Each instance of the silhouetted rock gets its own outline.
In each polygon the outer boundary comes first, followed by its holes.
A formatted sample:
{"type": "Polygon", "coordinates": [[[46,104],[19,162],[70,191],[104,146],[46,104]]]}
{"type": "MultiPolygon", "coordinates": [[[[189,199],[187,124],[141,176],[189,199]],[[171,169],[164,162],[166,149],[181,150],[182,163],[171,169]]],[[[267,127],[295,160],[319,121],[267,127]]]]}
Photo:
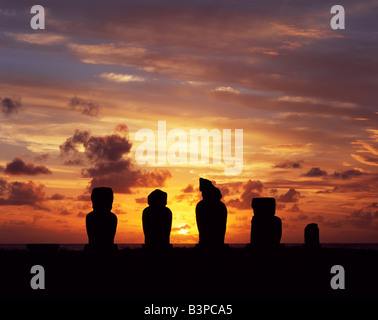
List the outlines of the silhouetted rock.
{"type": "Polygon", "coordinates": [[[258,247],[279,247],[280,242],[282,233],[282,223],[280,218],[275,216],[275,212],[276,204],[274,198],[252,198],[252,206],[254,213],[252,220],[251,233],[251,245],[258,247]]]}
{"type": "Polygon", "coordinates": [[[319,236],[319,229],[317,224],[315,223],[311,223],[307,225],[304,230],[304,235],[305,247],[310,248],[318,248],[320,247],[319,236]]]}
{"type": "Polygon", "coordinates": [[[88,244],[87,249],[92,250],[108,251],[115,250],[116,246],[114,243],[114,238],[116,233],[117,223],[117,218],[115,214],[111,212],[113,200],[113,192],[111,188],[99,187],[92,190],[91,198],[93,206],[93,211],[86,215],[86,226],[88,237],[88,244]]]}
{"type": "Polygon", "coordinates": [[[142,217],[144,236],[145,234],[145,248],[170,248],[170,236],[172,221],[172,213],[170,209],[166,207],[167,201],[167,193],[157,189],[149,194],[148,198],[148,202],[149,206],[144,209],[142,217]]]}
{"type": "Polygon", "coordinates": [[[224,244],[224,239],[226,230],[227,214],[227,209],[223,202],[219,201],[222,197],[220,190],[212,185],[210,180],[200,178],[200,190],[202,193],[203,200],[198,203],[196,207],[196,217],[199,234],[199,245],[202,247],[222,247],[224,244]]]}

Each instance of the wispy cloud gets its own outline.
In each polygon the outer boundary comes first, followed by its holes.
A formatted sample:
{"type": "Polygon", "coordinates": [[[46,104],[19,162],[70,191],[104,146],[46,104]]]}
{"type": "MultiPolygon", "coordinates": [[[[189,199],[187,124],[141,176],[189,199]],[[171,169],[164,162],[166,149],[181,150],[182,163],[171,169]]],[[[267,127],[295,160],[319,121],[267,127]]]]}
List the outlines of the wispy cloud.
{"type": "Polygon", "coordinates": [[[98,76],[101,78],[109,81],[116,82],[142,82],[146,81],[146,78],[139,76],[129,74],[125,74],[107,73],[102,73],[98,76]]]}
{"type": "Polygon", "coordinates": [[[57,44],[66,42],[70,39],[68,37],[60,35],[49,33],[19,33],[5,32],[5,34],[9,37],[14,39],[20,42],[23,42],[31,44],[44,45],[57,44]]]}
{"type": "Polygon", "coordinates": [[[217,87],[213,90],[220,92],[224,92],[237,94],[241,93],[239,91],[229,86],[218,86],[220,87],[217,87]]]}

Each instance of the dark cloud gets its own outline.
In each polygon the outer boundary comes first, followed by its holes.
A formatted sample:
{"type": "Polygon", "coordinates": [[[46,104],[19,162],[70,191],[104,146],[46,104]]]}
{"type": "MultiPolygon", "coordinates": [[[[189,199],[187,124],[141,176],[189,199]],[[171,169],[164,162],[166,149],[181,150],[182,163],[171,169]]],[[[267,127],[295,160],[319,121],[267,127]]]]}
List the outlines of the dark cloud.
{"type": "Polygon", "coordinates": [[[325,221],[320,221],[324,226],[328,226],[334,228],[339,228],[348,225],[367,231],[368,229],[372,230],[376,230],[378,226],[378,203],[376,202],[371,203],[371,204],[363,206],[358,209],[354,209],[349,216],[344,217],[337,220],[325,221]]]}
{"type": "Polygon", "coordinates": [[[117,161],[121,159],[123,155],[129,152],[131,148],[132,144],[129,140],[124,137],[122,137],[117,134],[101,137],[90,137],[87,142],[84,143],[85,151],[86,156],[92,161],[104,160],[113,161],[117,161]]]}
{"type": "Polygon", "coordinates": [[[319,177],[326,176],[329,174],[325,171],[320,169],[321,168],[315,167],[313,168],[312,168],[306,173],[302,176],[309,177],[319,177]]]}
{"type": "Polygon", "coordinates": [[[166,180],[171,177],[170,171],[166,170],[141,171],[133,165],[130,158],[123,158],[130,153],[132,145],[127,136],[120,136],[118,133],[128,133],[128,128],[124,123],[116,127],[117,133],[100,137],[91,136],[90,131],[85,131],[75,130],[74,134],[70,137],[60,146],[61,156],[66,159],[65,164],[77,164],[81,165],[88,164],[88,167],[82,169],[82,177],[91,178],[89,186],[90,190],[95,187],[107,186],[112,188],[115,193],[132,193],[132,188],[137,187],[160,187],[164,186],[166,180]],[[84,146],[84,152],[77,151],[79,146],[84,146]]]}
{"type": "Polygon", "coordinates": [[[132,165],[130,159],[124,160],[123,158],[122,160],[110,162],[99,162],[94,164],[94,166],[87,168],[82,169],[82,175],[85,177],[96,177],[105,176],[114,173],[118,173],[126,171],[131,171],[132,167],[132,165]]]}
{"type": "Polygon", "coordinates": [[[296,202],[302,197],[300,193],[301,192],[296,191],[296,190],[292,188],[288,190],[288,192],[277,197],[277,201],[279,202],[288,203],[292,202],[296,202]]]}
{"type": "Polygon", "coordinates": [[[129,132],[128,128],[126,124],[118,124],[115,129],[115,132],[125,134],[126,136],[130,133],[129,132]]]}
{"type": "Polygon", "coordinates": [[[358,177],[367,174],[359,170],[354,169],[343,171],[336,171],[332,174],[328,174],[325,170],[321,170],[320,168],[311,168],[307,173],[303,174],[303,176],[308,177],[322,177],[330,179],[337,179],[346,180],[350,179],[354,177],[358,177]]]}
{"type": "Polygon", "coordinates": [[[376,188],[372,186],[372,182],[371,181],[367,179],[367,180],[354,183],[341,184],[334,187],[335,188],[324,190],[318,191],[315,193],[322,194],[343,193],[356,192],[371,192],[371,191],[376,188]]]}
{"type": "Polygon", "coordinates": [[[91,201],[91,195],[88,193],[83,193],[85,194],[78,195],[76,199],[78,201],[82,201],[87,202],[91,201]]]}
{"type": "Polygon", "coordinates": [[[183,193],[191,193],[195,191],[193,186],[192,184],[188,184],[188,186],[181,190],[183,193]]]}
{"type": "Polygon", "coordinates": [[[6,115],[11,115],[9,114],[17,113],[20,109],[22,105],[21,104],[21,99],[19,98],[15,98],[3,97],[5,98],[0,98],[1,104],[1,112],[6,115]]]}
{"type": "Polygon", "coordinates": [[[68,105],[71,109],[80,111],[82,113],[81,114],[93,117],[97,116],[99,111],[99,106],[95,103],[86,101],[86,100],[79,98],[75,96],[76,97],[71,98],[68,105]]]}
{"type": "Polygon", "coordinates": [[[355,226],[361,228],[372,227],[376,227],[378,222],[378,203],[374,202],[369,205],[363,207],[359,209],[354,210],[352,213],[348,218],[348,222],[349,222],[355,226]]]}
{"type": "Polygon", "coordinates": [[[200,194],[199,189],[196,190],[192,184],[188,184],[186,187],[180,190],[181,193],[180,194],[175,196],[174,199],[175,201],[180,202],[186,200],[188,201],[190,205],[194,205],[196,202],[200,201],[200,194]]]}
{"type": "Polygon", "coordinates": [[[0,179],[0,196],[1,196],[5,193],[7,186],[7,181],[1,178],[0,179]]]}
{"type": "Polygon", "coordinates": [[[66,198],[64,195],[57,193],[54,194],[50,197],[47,199],[56,201],[58,200],[62,200],[66,198]]]}
{"type": "Polygon", "coordinates": [[[252,199],[256,197],[261,197],[262,189],[263,191],[263,186],[262,182],[258,180],[254,181],[249,179],[243,186],[243,192],[240,197],[236,199],[232,199],[226,202],[227,205],[231,207],[243,210],[247,209],[251,209],[251,207],[252,199]]]}
{"type": "Polygon", "coordinates": [[[46,200],[46,196],[44,191],[45,187],[43,184],[36,185],[31,181],[27,182],[11,182],[6,185],[7,193],[7,198],[0,198],[0,205],[28,205],[38,209],[42,209],[47,210],[42,206],[42,202],[46,200]]]}
{"type": "Polygon", "coordinates": [[[301,162],[287,161],[286,161],[275,165],[273,168],[282,168],[287,169],[292,168],[294,169],[301,168],[301,162]]]}
{"type": "Polygon", "coordinates": [[[139,170],[135,170],[131,165],[130,167],[126,167],[120,171],[109,171],[107,166],[105,169],[107,173],[103,174],[98,168],[94,171],[96,175],[92,176],[88,176],[92,178],[89,187],[90,190],[95,187],[107,186],[112,188],[115,193],[123,193],[128,194],[132,193],[132,188],[141,187],[147,187],[152,188],[163,187],[167,179],[171,177],[171,173],[167,170],[155,170],[151,172],[143,172],[139,170]]]}
{"type": "Polygon", "coordinates": [[[10,175],[33,175],[46,174],[50,174],[52,173],[46,166],[42,165],[35,165],[31,163],[27,162],[24,162],[22,158],[17,157],[11,162],[7,164],[5,168],[4,173],[10,175]]]}
{"type": "Polygon", "coordinates": [[[143,172],[139,171],[139,176],[137,182],[137,186],[144,187],[160,187],[164,186],[165,182],[167,179],[172,177],[172,176],[169,170],[164,169],[160,170],[154,169],[156,170],[143,172]]]}
{"type": "Polygon", "coordinates": [[[357,177],[365,174],[365,173],[359,170],[358,170],[352,169],[354,170],[349,170],[341,172],[335,172],[331,175],[327,176],[330,178],[339,179],[345,180],[350,179],[353,177],[357,177]]]}
{"type": "Polygon", "coordinates": [[[123,155],[130,151],[132,144],[127,138],[119,136],[118,134],[114,134],[102,137],[95,137],[88,131],[75,130],[74,134],[65,141],[60,147],[61,155],[65,157],[69,157],[69,161],[75,161],[79,159],[82,164],[83,159],[79,157],[77,146],[81,145],[85,147],[84,156],[92,162],[101,161],[117,161],[121,159],[123,155]]]}
{"type": "MultiPolygon", "coordinates": [[[[76,156],[77,156],[78,152],[77,147],[81,144],[85,144],[89,139],[90,135],[90,131],[81,131],[77,129],[76,129],[71,137],[67,138],[65,142],[61,145],[59,146],[60,150],[61,156],[66,157],[70,157],[70,159],[65,162],[69,162],[73,160],[72,158],[76,156]]],[[[65,164],[69,164],[71,163],[67,163],[65,164]]]]}
{"type": "Polygon", "coordinates": [[[64,164],[69,165],[83,165],[85,161],[84,155],[78,151],[77,147],[86,143],[89,139],[90,135],[90,131],[81,131],[76,129],[74,133],[71,137],[67,138],[63,144],[59,146],[60,150],[61,157],[66,158],[64,164]]]}

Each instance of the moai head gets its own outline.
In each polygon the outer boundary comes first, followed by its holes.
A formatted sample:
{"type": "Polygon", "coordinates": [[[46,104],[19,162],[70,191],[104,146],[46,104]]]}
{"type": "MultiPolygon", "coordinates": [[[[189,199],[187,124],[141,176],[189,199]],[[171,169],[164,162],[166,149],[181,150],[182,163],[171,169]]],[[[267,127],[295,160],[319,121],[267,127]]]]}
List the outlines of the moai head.
{"type": "Polygon", "coordinates": [[[254,212],[254,216],[259,217],[271,217],[275,215],[276,204],[275,199],[276,198],[254,198],[253,197],[251,206],[252,206],[254,212]]]}
{"type": "Polygon", "coordinates": [[[151,206],[166,206],[167,202],[167,193],[162,191],[159,189],[155,189],[155,190],[151,192],[148,196],[148,204],[151,206]]]}
{"type": "Polygon", "coordinates": [[[214,186],[211,181],[206,179],[200,178],[200,190],[202,193],[203,199],[206,200],[219,201],[222,197],[222,195],[219,189],[214,186]]]}
{"type": "Polygon", "coordinates": [[[112,208],[113,198],[113,192],[111,188],[105,187],[97,187],[92,190],[91,198],[92,204],[94,210],[105,211],[110,211],[112,208]]]}

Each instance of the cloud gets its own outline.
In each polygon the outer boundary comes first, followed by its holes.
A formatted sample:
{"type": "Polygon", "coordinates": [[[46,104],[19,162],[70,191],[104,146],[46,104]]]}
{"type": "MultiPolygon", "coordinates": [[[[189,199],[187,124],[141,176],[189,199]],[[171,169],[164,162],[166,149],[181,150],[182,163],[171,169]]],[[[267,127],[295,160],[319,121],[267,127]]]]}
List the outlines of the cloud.
{"type": "Polygon", "coordinates": [[[145,171],[147,172],[137,171],[139,172],[139,176],[137,182],[137,186],[144,187],[160,187],[164,186],[166,180],[172,177],[172,176],[169,170],[164,169],[158,170],[159,169],[155,169],[152,171],[145,171]]]}
{"type": "Polygon", "coordinates": [[[297,162],[291,161],[286,161],[275,165],[273,168],[282,168],[286,169],[293,168],[295,169],[303,167],[301,165],[301,161],[297,162]]]}
{"type": "Polygon", "coordinates": [[[109,81],[121,83],[124,82],[124,83],[131,82],[143,82],[147,79],[146,78],[139,76],[127,74],[106,73],[102,73],[98,76],[101,78],[109,81]]]}
{"type": "Polygon", "coordinates": [[[74,164],[87,165],[81,172],[83,177],[90,178],[89,189],[104,186],[111,187],[115,193],[123,193],[128,194],[132,193],[132,189],[138,187],[160,187],[164,186],[166,180],[171,177],[171,173],[166,169],[149,171],[142,171],[135,167],[130,158],[123,158],[131,152],[132,144],[127,137],[119,135],[119,133],[127,133],[128,129],[126,125],[116,125],[116,133],[99,137],[91,136],[90,131],[85,131],[75,130],[73,136],[69,137],[60,147],[61,156],[66,159],[65,164],[74,164]],[[84,152],[79,152],[80,145],[84,148],[84,152]]]}
{"type": "MultiPolygon", "coordinates": [[[[291,208],[290,208],[285,211],[290,212],[299,212],[302,210],[298,207],[297,203],[294,203],[291,208]]],[[[292,220],[297,221],[309,219],[307,218],[309,217],[303,214],[299,214],[297,217],[292,219],[292,220]]]]}
{"type": "Polygon", "coordinates": [[[199,189],[196,190],[192,184],[188,184],[186,187],[180,190],[181,192],[180,194],[175,196],[174,199],[174,200],[178,202],[182,202],[183,200],[187,200],[191,206],[200,200],[200,194],[199,189]]]}
{"type": "Polygon", "coordinates": [[[35,165],[29,162],[24,162],[22,158],[17,157],[11,162],[7,164],[5,168],[4,173],[10,175],[33,175],[46,174],[50,174],[52,173],[46,166],[42,165],[35,165]]]}
{"type": "Polygon", "coordinates": [[[298,198],[302,198],[300,192],[296,191],[296,190],[292,188],[288,190],[288,192],[277,197],[277,201],[280,202],[287,203],[296,202],[300,199],[298,198]]]}
{"type": "Polygon", "coordinates": [[[19,98],[15,98],[3,97],[5,98],[0,98],[1,104],[1,112],[6,115],[10,115],[14,113],[16,113],[20,110],[22,105],[21,103],[21,99],[19,98]]]}
{"type": "Polygon", "coordinates": [[[63,144],[59,146],[60,152],[61,157],[66,158],[64,163],[67,165],[82,165],[85,159],[81,153],[79,153],[78,148],[79,145],[84,144],[89,140],[90,136],[90,131],[81,131],[76,129],[74,133],[71,137],[67,138],[63,144]]]}
{"type": "Polygon", "coordinates": [[[5,32],[5,35],[20,42],[25,42],[31,44],[45,45],[58,44],[66,42],[69,40],[67,37],[60,35],[49,33],[34,33],[30,34],[24,33],[17,33],[5,32]]]}
{"type": "Polygon", "coordinates": [[[187,229],[191,229],[191,226],[189,224],[185,224],[185,225],[179,227],[175,227],[170,230],[173,232],[174,232],[186,229],[187,231],[187,229]]]}
{"type": "Polygon", "coordinates": [[[243,186],[243,192],[240,197],[236,199],[232,199],[226,202],[228,206],[242,210],[251,209],[251,207],[252,199],[256,197],[261,197],[261,194],[263,190],[263,185],[261,181],[257,180],[251,180],[249,179],[243,186]]]}
{"type": "Polygon", "coordinates": [[[374,155],[378,156],[378,147],[377,143],[378,141],[368,141],[370,142],[364,141],[355,141],[357,142],[351,142],[353,143],[351,144],[358,145],[361,147],[361,152],[369,152],[373,154],[374,155]]]}
{"type": "Polygon", "coordinates": [[[115,193],[131,194],[133,188],[142,187],[147,187],[152,188],[164,186],[167,179],[171,178],[171,173],[167,170],[155,170],[151,172],[138,170],[128,161],[124,159],[124,161],[113,162],[106,164],[98,164],[94,167],[83,169],[83,176],[91,178],[89,189],[105,186],[112,188],[115,193]]]}
{"type": "Polygon", "coordinates": [[[76,97],[71,98],[68,104],[69,107],[73,110],[77,110],[81,112],[81,114],[93,117],[97,116],[99,112],[99,106],[95,103],[86,101],[86,100],[79,98],[75,96],[76,97]]]}
{"type": "Polygon", "coordinates": [[[64,195],[58,193],[54,193],[51,197],[47,198],[50,200],[55,200],[53,201],[62,200],[66,198],[64,195]]]}
{"type": "Polygon", "coordinates": [[[369,205],[363,207],[359,209],[354,210],[348,218],[348,222],[349,222],[355,226],[361,228],[371,227],[375,227],[378,225],[376,225],[378,221],[378,202],[374,202],[369,205]]]}
{"type": "Polygon", "coordinates": [[[353,177],[357,177],[365,174],[367,173],[361,172],[363,171],[352,169],[354,170],[348,170],[341,172],[335,172],[331,175],[329,175],[330,178],[339,179],[345,180],[350,179],[353,177]]]}
{"type": "Polygon", "coordinates": [[[5,192],[7,188],[7,181],[5,179],[1,178],[0,179],[0,196],[2,196],[5,192]]]}
{"type": "Polygon", "coordinates": [[[334,38],[340,37],[339,36],[339,34],[332,32],[329,30],[321,30],[313,28],[299,28],[291,25],[287,25],[275,23],[271,23],[276,29],[278,33],[279,34],[292,36],[299,37],[315,39],[334,38]]]}
{"type": "Polygon", "coordinates": [[[354,169],[343,171],[336,171],[332,174],[328,174],[325,170],[321,170],[320,168],[315,167],[310,169],[307,173],[306,173],[301,176],[310,177],[323,177],[329,179],[337,179],[346,180],[350,179],[354,177],[358,177],[367,174],[359,170],[354,169]]]}
{"type": "Polygon", "coordinates": [[[118,124],[115,129],[115,132],[124,134],[124,135],[128,136],[129,132],[128,128],[126,124],[118,124]]]}
{"type": "Polygon", "coordinates": [[[147,197],[141,197],[139,198],[135,198],[135,202],[139,204],[147,204],[148,202],[147,197]]]}
{"type": "Polygon", "coordinates": [[[117,134],[113,134],[108,136],[100,137],[90,137],[87,142],[84,142],[85,152],[86,155],[90,160],[95,162],[100,160],[111,161],[117,161],[121,159],[123,155],[129,153],[131,148],[132,144],[128,139],[117,134]]]}
{"type": "Polygon", "coordinates": [[[322,170],[321,169],[317,167],[313,167],[306,173],[302,176],[309,177],[323,177],[328,175],[328,173],[326,171],[322,170]]]}
{"type": "Polygon", "coordinates": [[[86,143],[89,139],[90,135],[90,131],[81,131],[77,129],[76,129],[72,137],[67,138],[65,142],[59,147],[61,152],[61,153],[66,154],[73,152],[78,152],[77,147],[78,145],[86,143]]]}
{"type": "Polygon", "coordinates": [[[195,192],[194,188],[192,184],[188,184],[188,186],[181,190],[183,193],[190,193],[195,192]]]}
{"type": "MultiPolygon", "coordinates": [[[[69,159],[67,164],[73,163],[77,163],[81,164],[83,162],[83,158],[79,154],[78,148],[81,144],[85,150],[83,154],[86,158],[92,162],[103,160],[104,161],[117,161],[121,159],[123,155],[130,151],[132,144],[128,139],[117,134],[108,135],[103,137],[93,137],[89,131],[81,131],[76,129],[73,135],[66,140],[60,147],[61,156],[70,158],[69,159]]],[[[121,130],[126,130],[125,128],[121,130]]]]}
{"type": "Polygon", "coordinates": [[[43,162],[47,161],[47,160],[50,156],[50,154],[48,153],[45,153],[41,154],[39,156],[35,156],[34,159],[34,161],[43,162]]]}
{"type": "Polygon", "coordinates": [[[139,59],[147,58],[148,50],[144,48],[139,47],[135,47],[111,43],[103,43],[101,44],[70,44],[69,49],[76,55],[85,63],[90,63],[113,64],[124,65],[129,64],[138,63],[139,59]]]}
{"type": "Polygon", "coordinates": [[[16,206],[24,205],[28,205],[33,207],[37,209],[42,209],[47,210],[40,204],[47,199],[44,190],[45,186],[42,184],[37,185],[30,181],[28,182],[11,182],[6,185],[7,193],[7,198],[0,198],[0,205],[18,205],[16,206]]]}
{"type": "Polygon", "coordinates": [[[378,157],[369,155],[367,154],[351,154],[352,157],[356,160],[364,164],[375,166],[378,166],[378,157]]]}
{"type": "Polygon", "coordinates": [[[217,86],[214,90],[214,91],[223,92],[231,93],[235,94],[239,94],[240,92],[237,90],[231,87],[227,86],[228,87],[222,86],[218,87],[217,86]]]}
{"type": "Polygon", "coordinates": [[[271,145],[267,145],[262,148],[264,149],[275,152],[286,152],[305,151],[309,150],[311,144],[309,143],[307,144],[289,144],[271,145]]]}

